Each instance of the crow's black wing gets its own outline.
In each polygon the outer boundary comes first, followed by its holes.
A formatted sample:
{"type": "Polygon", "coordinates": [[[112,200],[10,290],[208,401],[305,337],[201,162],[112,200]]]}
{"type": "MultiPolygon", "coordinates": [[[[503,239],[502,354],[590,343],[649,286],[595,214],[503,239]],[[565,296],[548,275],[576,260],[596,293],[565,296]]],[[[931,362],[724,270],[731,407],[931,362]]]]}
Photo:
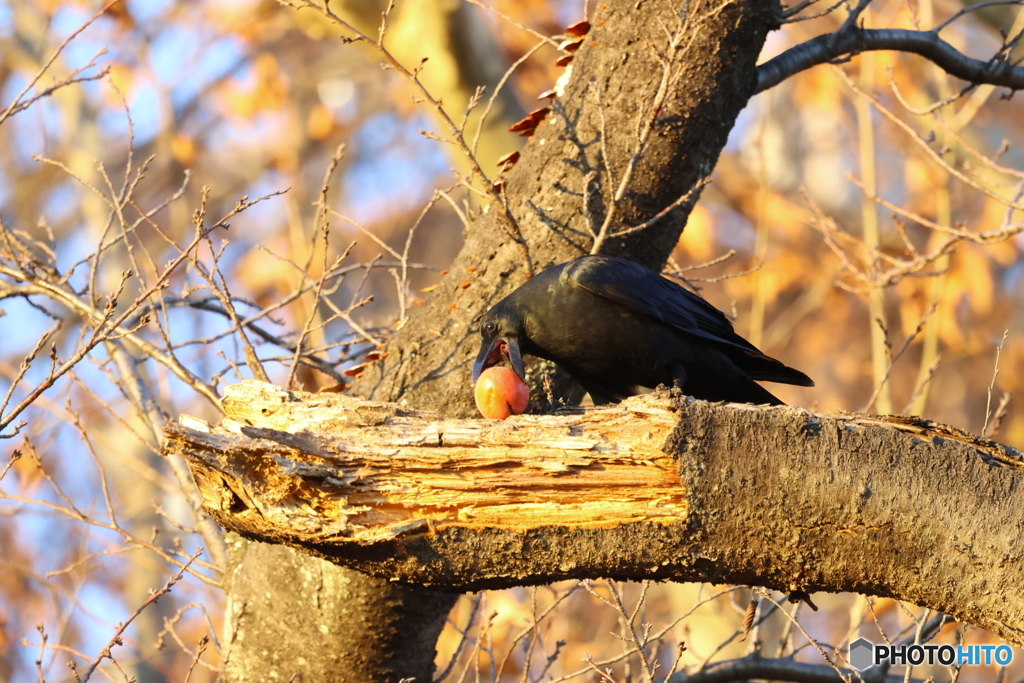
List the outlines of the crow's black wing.
{"type": "Polygon", "coordinates": [[[746,350],[757,350],[751,344],[737,334],[724,314],[699,296],[677,284],[640,265],[621,258],[605,256],[588,256],[567,263],[561,277],[566,281],[619,304],[652,317],[680,331],[718,343],[728,344],[746,350]]]}
{"type": "Polygon", "coordinates": [[[735,332],[731,323],[724,314],[696,294],[644,267],[627,260],[608,256],[586,256],[565,264],[560,278],[564,284],[580,287],[618,304],[651,317],[679,331],[714,343],[752,379],[808,386],[813,386],[813,381],[806,375],[763,353],[735,332]]]}

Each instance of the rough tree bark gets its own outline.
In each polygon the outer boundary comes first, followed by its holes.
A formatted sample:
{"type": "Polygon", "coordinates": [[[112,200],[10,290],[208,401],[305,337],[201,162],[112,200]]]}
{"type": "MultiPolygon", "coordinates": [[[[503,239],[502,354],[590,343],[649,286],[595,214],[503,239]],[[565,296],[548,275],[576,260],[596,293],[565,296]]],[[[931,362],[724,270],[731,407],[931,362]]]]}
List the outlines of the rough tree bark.
{"type": "MultiPolygon", "coordinates": [[[[439,287],[389,344],[387,360],[365,372],[350,392],[462,417],[473,414],[468,359],[475,350],[474,322],[484,310],[536,271],[592,250],[591,228],[601,227],[613,206],[611,230],[643,224],[681,197],[712,170],[738,115],[755,90],[756,60],[768,32],[778,26],[779,8],[777,1],[694,2],[611,0],[599,4],[591,32],[574,59],[568,83],[506,181],[505,194],[531,263],[491,207],[471,217],[464,247],[439,287]],[[638,161],[625,191],[615,196],[632,158],[638,161]],[[636,131],[650,121],[652,134],[640,150],[636,131]],[[664,99],[656,104],[656,95],[664,82],[664,99]],[[678,45],[670,51],[666,30],[678,45]]],[[[376,631],[377,609],[351,618],[369,630],[362,636],[332,630],[332,616],[313,611],[289,622],[296,638],[281,640],[274,624],[290,604],[303,605],[294,573],[338,574],[323,586],[352,586],[350,571],[298,552],[291,559],[252,575],[233,572],[230,619],[247,613],[248,622],[234,621],[231,633],[249,633],[248,641],[235,640],[222,681],[253,680],[266,672],[261,668],[272,652],[276,672],[309,672],[308,660],[325,652],[377,647],[385,655],[378,660],[365,659],[363,669],[347,660],[317,670],[322,681],[398,680],[399,661],[428,662],[434,653],[425,636],[399,642],[385,617],[376,631]],[[256,610],[242,595],[255,594],[263,583],[283,587],[272,608],[256,610]],[[286,600],[289,585],[296,600],[286,600]]],[[[605,240],[599,251],[626,257],[658,269],[675,244],[698,193],[647,229],[621,238],[605,240]]],[[[412,602],[434,605],[434,613],[419,612],[420,621],[404,621],[406,634],[432,633],[456,596],[418,588],[399,595],[383,581],[374,588],[364,584],[351,606],[392,604],[396,613],[412,602]]],[[[429,681],[431,667],[411,668],[401,675],[429,681]]]]}
{"type": "Polygon", "coordinates": [[[1024,644],[1024,520],[1024,457],[1014,449],[918,418],[814,414],[799,408],[712,404],[666,393],[632,398],[620,405],[545,416],[517,416],[506,421],[454,420],[389,404],[344,397],[294,393],[253,381],[231,388],[225,397],[226,419],[216,430],[193,418],[168,429],[165,449],[187,457],[210,514],[226,527],[252,538],[289,545],[382,579],[465,590],[542,583],[568,578],[665,579],[764,586],[785,591],[853,591],[921,604],[984,628],[1013,643],[1024,644]]]}
{"type": "Polygon", "coordinates": [[[341,571],[337,565],[286,546],[237,540],[228,587],[228,598],[221,678],[233,681],[272,681],[397,680],[429,677],[434,668],[434,645],[457,594],[419,589],[349,570],[341,571]]]}

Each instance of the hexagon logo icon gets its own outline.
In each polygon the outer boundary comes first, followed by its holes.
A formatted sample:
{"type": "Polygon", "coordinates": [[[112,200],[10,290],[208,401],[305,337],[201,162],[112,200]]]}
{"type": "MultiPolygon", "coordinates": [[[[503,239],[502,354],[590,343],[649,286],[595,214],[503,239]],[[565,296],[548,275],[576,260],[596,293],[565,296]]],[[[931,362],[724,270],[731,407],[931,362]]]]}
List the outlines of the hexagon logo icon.
{"type": "Polygon", "coordinates": [[[859,671],[863,671],[874,664],[873,657],[873,644],[864,638],[859,638],[850,644],[848,658],[851,666],[859,671]]]}

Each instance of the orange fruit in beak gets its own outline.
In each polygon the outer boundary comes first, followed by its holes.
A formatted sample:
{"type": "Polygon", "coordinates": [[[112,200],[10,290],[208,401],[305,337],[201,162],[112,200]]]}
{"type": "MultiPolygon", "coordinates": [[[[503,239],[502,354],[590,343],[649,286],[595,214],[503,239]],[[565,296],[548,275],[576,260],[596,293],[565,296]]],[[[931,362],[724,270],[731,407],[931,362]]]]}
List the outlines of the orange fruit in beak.
{"type": "Polygon", "coordinates": [[[479,377],[475,389],[475,397],[477,406],[483,416],[490,419],[505,419],[513,414],[521,414],[527,409],[529,398],[529,388],[512,369],[502,366],[493,366],[483,371],[479,377]]]}

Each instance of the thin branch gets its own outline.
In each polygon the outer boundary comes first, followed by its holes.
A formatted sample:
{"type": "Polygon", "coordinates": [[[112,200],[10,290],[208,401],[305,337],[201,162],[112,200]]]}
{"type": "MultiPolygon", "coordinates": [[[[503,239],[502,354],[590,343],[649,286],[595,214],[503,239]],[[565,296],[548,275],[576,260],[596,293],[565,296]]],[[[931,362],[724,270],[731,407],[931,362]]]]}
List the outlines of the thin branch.
{"type": "Polygon", "coordinates": [[[811,15],[797,16],[800,11],[817,2],[817,0],[805,0],[793,8],[789,9],[783,11],[783,18],[782,24],[801,22],[826,16],[841,7],[847,4],[847,0],[839,0],[831,5],[826,9],[811,15]]]}
{"type": "Polygon", "coordinates": [[[978,3],[964,8],[957,12],[944,22],[931,30],[935,33],[939,32],[949,25],[970,13],[988,7],[995,6],[1018,5],[1024,5],[1024,0],[990,0],[978,3]]]}
{"type": "MultiPolygon", "coordinates": [[[[665,103],[677,84],[684,70],[679,65],[681,58],[687,51],[681,43],[689,25],[690,16],[689,12],[676,32],[670,35],[664,54],[655,50],[655,56],[661,63],[661,75],[658,87],[646,112],[640,111],[634,136],[634,145],[618,183],[614,182],[611,161],[605,148],[607,137],[602,121],[602,156],[609,179],[608,184],[616,186],[602,224],[598,230],[590,250],[591,255],[600,253],[606,241],[613,236],[611,226],[617,218],[617,212],[628,190],[658,121],[665,103]]],[[[603,114],[603,106],[600,100],[600,88],[594,86],[593,91],[597,99],[598,111],[603,114]]],[[[624,231],[618,231],[619,235],[627,234],[635,228],[629,228],[624,231]]],[[[666,211],[676,208],[674,204],[667,207],[666,211]]]]}
{"type": "Polygon", "coordinates": [[[930,114],[962,98],[976,89],[978,84],[970,83],[963,88],[958,92],[942,100],[937,101],[925,108],[915,108],[905,99],[897,84],[896,84],[892,67],[886,67],[890,87],[897,99],[906,110],[916,115],[921,116],[930,114]]]}
{"type": "Polygon", "coordinates": [[[448,676],[454,668],[461,653],[463,648],[469,639],[469,632],[474,622],[483,598],[484,593],[478,593],[472,600],[472,607],[464,629],[459,629],[449,618],[449,622],[460,633],[460,639],[444,671],[433,679],[433,683],[442,683],[448,676]]]}
{"type": "Polygon", "coordinates": [[[1024,89],[1024,67],[1014,65],[1004,59],[981,60],[968,57],[938,36],[935,31],[920,31],[893,28],[863,29],[850,24],[835,32],[819,36],[791,48],[776,57],[757,67],[757,84],[754,93],[759,93],[802,71],[817,65],[842,61],[865,51],[892,50],[914,53],[926,58],[951,75],[973,84],[985,83],[1017,90],[1024,89]]]}
{"type": "Polygon", "coordinates": [[[1003,335],[997,347],[994,368],[990,384],[988,388],[987,396],[985,420],[981,433],[984,437],[988,435],[990,416],[991,418],[991,406],[992,396],[996,380],[999,373],[999,364],[1002,350],[1008,334],[1008,330],[1006,330],[1003,335]]]}
{"type": "MultiPolygon", "coordinates": [[[[38,353],[42,348],[59,330],[64,320],[58,319],[54,328],[42,334],[31,351],[25,356],[20,365],[19,370],[15,377],[11,379],[8,389],[0,403],[0,414],[1,416],[9,404],[15,390],[30,368],[38,353]]],[[[0,296],[5,294],[6,287],[0,285],[0,296]]]]}
{"type": "Polygon", "coordinates": [[[612,238],[618,238],[653,227],[675,209],[687,203],[693,198],[694,194],[700,191],[711,182],[711,178],[707,176],[698,181],[689,190],[674,201],[649,220],[639,225],[627,228],[624,228],[609,235],[612,238]]]}
{"type": "MultiPolygon", "coordinates": [[[[679,672],[669,679],[669,683],[730,683],[735,681],[758,680],[787,681],[795,683],[835,683],[839,680],[857,680],[857,673],[851,669],[836,669],[827,665],[798,662],[788,658],[767,658],[751,655],[742,658],[717,662],[698,672],[690,674],[679,672]]],[[[871,679],[863,678],[864,683],[907,683],[903,676],[886,676],[871,679]]],[[[926,683],[918,679],[910,679],[910,683],[926,683]]]]}
{"type": "Polygon", "coordinates": [[[937,354],[932,362],[926,370],[924,376],[915,388],[914,392],[902,412],[908,415],[919,398],[925,391],[929,385],[935,374],[941,361],[941,355],[937,354]]]}
{"type": "MultiPolygon", "coordinates": [[[[690,616],[699,608],[715,600],[724,595],[740,590],[741,586],[730,586],[705,597],[699,597],[691,607],[649,638],[648,642],[656,643],[664,639],[673,628],[690,616]]],[[[621,653],[594,663],[598,666],[607,666],[628,658],[632,653],[629,649],[621,653]]],[[[560,683],[577,677],[591,670],[590,667],[586,667],[554,679],[549,683],[560,683]]]]}
{"type": "Polygon", "coordinates": [[[557,49],[559,44],[557,40],[539,32],[513,19],[499,10],[478,0],[465,0],[470,3],[476,5],[493,13],[503,20],[519,29],[520,30],[531,34],[557,49]]]}
{"type": "Polygon", "coordinates": [[[181,579],[186,570],[202,552],[201,547],[188,560],[173,577],[168,580],[162,588],[156,591],[141,605],[129,617],[125,622],[118,624],[115,634],[89,667],[81,678],[81,683],[86,683],[104,658],[113,661],[111,652],[114,646],[123,644],[123,633],[131,623],[137,617],[150,605],[156,603],[159,598],[170,591],[173,586],[181,579]]]}
{"type": "Polygon", "coordinates": [[[889,380],[893,369],[896,364],[916,337],[922,332],[928,319],[937,310],[937,304],[933,303],[923,315],[914,331],[907,337],[896,354],[891,355],[888,361],[888,367],[884,375],[866,404],[859,412],[865,413],[869,410],[876,400],[881,392],[882,388],[889,380]]]}
{"type": "Polygon", "coordinates": [[[89,77],[77,78],[77,74],[93,66],[96,58],[106,51],[101,50],[84,66],[72,72],[70,76],[38,94],[25,102],[21,102],[22,98],[34,87],[48,70],[71,41],[79,35],[95,21],[121,0],[112,0],[73,32],[58,46],[32,79],[5,110],[0,115],[0,124],[13,115],[24,110],[37,100],[50,95],[57,90],[77,82],[92,80],[104,77],[107,71],[89,77]]]}
{"type": "Polygon", "coordinates": [[[482,114],[478,120],[476,130],[470,147],[475,155],[478,148],[478,144],[486,121],[492,109],[494,104],[506,83],[511,76],[518,68],[522,64],[535,54],[542,47],[548,43],[544,39],[533,46],[508,68],[495,87],[482,114]]]}
{"type": "MultiPolygon", "coordinates": [[[[166,418],[149,385],[143,378],[138,365],[120,341],[109,341],[105,347],[117,366],[120,376],[119,384],[135,408],[144,419],[152,432],[157,443],[161,443],[166,418]]],[[[219,572],[224,572],[228,565],[227,547],[221,529],[210,517],[203,508],[203,499],[183,459],[175,454],[165,458],[183,494],[193,511],[196,527],[207,546],[213,563],[219,572]]]]}
{"type": "Polygon", "coordinates": [[[499,665],[494,676],[494,680],[500,680],[501,675],[506,665],[515,652],[518,644],[526,637],[532,634],[544,619],[550,614],[564,601],[582,587],[578,584],[572,586],[557,598],[553,602],[542,614],[536,615],[530,625],[516,636],[510,643],[506,655],[499,665]]]}
{"type": "MultiPolygon", "coordinates": [[[[278,0],[281,4],[297,9],[309,8],[315,10],[352,35],[350,42],[364,42],[376,49],[386,61],[385,68],[393,69],[409,80],[419,93],[420,97],[435,110],[448,130],[452,143],[459,147],[470,167],[472,175],[483,187],[482,192],[497,206],[499,223],[519,247],[524,257],[528,271],[532,276],[533,268],[526,241],[506,199],[484,172],[465,137],[464,133],[444,108],[443,103],[430,92],[418,75],[423,64],[414,69],[407,68],[384,46],[384,38],[387,26],[387,17],[391,4],[385,13],[376,40],[359,30],[332,10],[326,2],[322,7],[311,0],[278,0]]],[[[467,182],[467,187],[472,190],[477,189],[467,182]]]]}
{"type": "MultiPolygon", "coordinates": [[[[227,243],[223,244],[220,250],[215,250],[211,239],[207,235],[206,240],[211,252],[211,262],[209,270],[201,264],[197,258],[192,258],[192,264],[196,271],[206,280],[226,311],[241,344],[246,363],[255,378],[261,381],[269,382],[269,378],[259,359],[258,355],[242,324],[234,307],[230,303],[232,299],[228,283],[221,270],[219,264],[223,249],[227,243]]],[[[201,217],[197,216],[196,221],[201,221],[201,217]]]]}
{"type": "Polygon", "coordinates": [[[619,592],[611,580],[607,584],[614,602],[604,597],[592,588],[589,581],[580,581],[581,586],[593,596],[614,609],[618,615],[621,622],[629,633],[629,638],[622,638],[633,645],[634,651],[638,654],[643,668],[644,678],[647,683],[653,683],[654,671],[648,659],[648,654],[646,650],[646,644],[649,638],[649,633],[645,633],[645,638],[640,638],[634,624],[636,613],[632,615],[627,614],[619,592]]]}
{"type": "Polygon", "coordinates": [[[35,499],[7,493],[0,490],[0,500],[8,500],[27,505],[33,505],[48,509],[90,526],[107,530],[118,534],[127,542],[154,552],[170,565],[187,570],[190,575],[211,586],[221,588],[222,584],[215,579],[200,572],[176,558],[159,546],[134,536],[116,524],[108,524],[81,513],[42,467],[36,456],[30,454],[36,461],[36,465],[60,497],[67,502],[67,507],[42,499],[35,499]]]}

